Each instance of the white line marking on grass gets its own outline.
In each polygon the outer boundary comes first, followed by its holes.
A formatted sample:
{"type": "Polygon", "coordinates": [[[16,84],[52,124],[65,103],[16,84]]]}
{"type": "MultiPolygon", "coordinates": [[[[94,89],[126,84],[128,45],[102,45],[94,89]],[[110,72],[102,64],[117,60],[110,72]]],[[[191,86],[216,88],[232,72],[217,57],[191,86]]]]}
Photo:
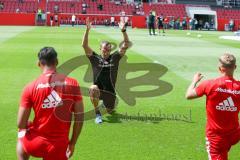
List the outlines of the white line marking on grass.
{"type": "Polygon", "coordinates": [[[223,39],[230,40],[240,41],[240,36],[220,36],[219,39],[223,39]]]}
{"type": "Polygon", "coordinates": [[[11,38],[12,38],[23,32],[29,31],[30,30],[36,27],[26,26],[0,26],[0,43],[4,42],[11,38]]]}

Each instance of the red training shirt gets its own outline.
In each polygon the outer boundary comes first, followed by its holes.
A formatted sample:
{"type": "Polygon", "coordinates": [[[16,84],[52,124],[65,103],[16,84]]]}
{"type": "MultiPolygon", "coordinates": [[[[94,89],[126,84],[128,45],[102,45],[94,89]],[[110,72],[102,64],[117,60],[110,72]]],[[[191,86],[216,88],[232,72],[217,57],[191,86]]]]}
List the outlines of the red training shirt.
{"type": "Polygon", "coordinates": [[[29,108],[33,108],[35,116],[32,125],[28,128],[30,132],[35,132],[39,135],[54,140],[64,139],[68,139],[68,136],[70,128],[72,116],[73,106],[77,101],[81,101],[82,97],[80,92],[80,88],[78,83],[75,79],[67,77],[61,74],[59,74],[54,71],[50,71],[42,74],[34,81],[26,86],[22,94],[20,105],[22,107],[29,108]]]}
{"type": "Polygon", "coordinates": [[[235,80],[231,77],[225,76],[216,79],[203,81],[197,88],[196,86],[196,92],[199,97],[206,95],[206,111],[207,117],[206,134],[209,135],[213,133],[226,134],[232,133],[232,132],[236,131],[239,127],[239,123],[238,116],[240,104],[240,82],[235,80]]]}

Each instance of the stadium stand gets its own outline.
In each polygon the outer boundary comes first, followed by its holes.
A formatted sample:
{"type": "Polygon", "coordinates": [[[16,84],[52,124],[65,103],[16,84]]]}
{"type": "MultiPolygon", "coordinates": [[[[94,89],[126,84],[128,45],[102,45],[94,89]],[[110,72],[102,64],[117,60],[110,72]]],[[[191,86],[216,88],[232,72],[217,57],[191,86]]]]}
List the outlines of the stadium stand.
{"type": "Polygon", "coordinates": [[[144,11],[147,14],[152,10],[156,12],[158,14],[163,14],[165,16],[183,17],[187,17],[187,15],[185,9],[185,5],[183,4],[145,4],[143,5],[144,11]]]}
{"type": "Polygon", "coordinates": [[[176,0],[176,4],[188,4],[203,5],[216,5],[216,0],[176,0]]]}
{"type": "Polygon", "coordinates": [[[218,8],[214,10],[218,11],[217,12],[218,18],[225,19],[233,19],[235,20],[240,19],[240,10],[238,9],[239,10],[235,9],[230,9],[218,8]]]}
{"type": "Polygon", "coordinates": [[[48,3],[47,7],[47,11],[48,11],[52,13],[56,12],[63,13],[72,13],[83,14],[81,13],[88,14],[118,14],[123,11],[128,15],[132,15],[135,9],[135,5],[130,4],[126,3],[118,3],[107,0],[98,0],[97,2],[91,1],[93,0],[81,1],[70,1],[72,2],[65,1],[61,1],[49,0],[48,3]],[[85,10],[82,8],[86,8],[86,12],[84,13],[83,11],[85,10]]]}
{"type": "MultiPolygon", "coordinates": [[[[144,2],[143,7],[139,6],[134,3],[128,3],[119,1],[99,0],[95,1],[91,0],[79,1],[78,0],[74,1],[66,1],[48,0],[48,2],[42,0],[39,5],[37,0],[24,0],[23,4],[15,0],[1,0],[2,5],[1,6],[0,12],[13,13],[19,12],[22,13],[36,13],[39,7],[43,12],[58,13],[63,13],[86,14],[102,14],[100,15],[108,14],[113,15],[111,14],[118,15],[123,12],[127,15],[134,15],[139,12],[136,10],[142,10],[141,14],[147,15],[150,10],[154,10],[158,14],[163,14],[166,16],[183,17],[187,17],[186,9],[185,8],[185,4],[209,4],[207,5],[216,4],[216,0],[192,0],[188,1],[184,0],[177,0],[176,3],[183,3],[181,4],[164,4],[169,2],[165,0],[161,0],[156,4],[153,3],[149,4],[144,2]],[[87,5],[84,7],[82,6],[87,5]]],[[[240,10],[237,9],[218,7],[219,8],[212,8],[217,11],[218,18],[236,19],[240,19],[240,10]]]]}
{"type": "Polygon", "coordinates": [[[38,6],[38,1],[32,0],[24,0],[24,2],[23,3],[19,2],[16,0],[1,0],[1,1],[4,5],[3,9],[0,10],[0,12],[13,13],[17,12],[20,13],[36,13],[38,6]]]}

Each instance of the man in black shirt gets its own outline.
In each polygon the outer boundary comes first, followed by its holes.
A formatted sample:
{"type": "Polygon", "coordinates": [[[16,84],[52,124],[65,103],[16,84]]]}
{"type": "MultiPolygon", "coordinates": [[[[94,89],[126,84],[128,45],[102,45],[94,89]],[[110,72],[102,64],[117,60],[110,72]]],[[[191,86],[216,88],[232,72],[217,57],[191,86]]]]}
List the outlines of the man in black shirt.
{"type": "Polygon", "coordinates": [[[165,33],[163,24],[164,18],[162,13],[161,15],[157,17],[158,31],[159,36],[160,35],[160,31],[161,27],[163,31],[163,35],[164,37],[164,33],[165,33]]]}
{"type": "Polygon", "coordinates": [[[153,31],[153,35],[155,35],[155,16],[154,16],[152,11],[150,11],[150,13],[148,17],[148,21],[149,35],[152,35],[151,29],[153,31]]]}
{"type": "Polygon", "coordinates": [[[130,43],[126,31],[126,26],[124,22],[120,22],[119,26],[123,35],[124,40],[118,51],[115,51],[115,52],[111,54],[112,46],[110,42],[106,41],[101,42],[100,46],[101,54],[102,55],[100,55],[95,52],[89,47],[88,40],[88,35],[91,28],[91,23],[87,17],[86,22],[86,30],[83,39],[82,46],[84,49],[85,53],[89,59],[91,63],[93,72],[94,83],[90,88],[89,94],[90,94],[91,101],[94,106],[96,114],[96,118],[95,121],[97,124],[102,123],[102,119],[101,114],[99,110],[98,104],[100,99],[103,100],[103,106],[106,107],[106,111],[110,113],[112,112],[115,106],[116,93],[115,92],[115,85],[117,77],[118,68],[120,59],[124,56],[126,51],[128,48],[130,43]]]}

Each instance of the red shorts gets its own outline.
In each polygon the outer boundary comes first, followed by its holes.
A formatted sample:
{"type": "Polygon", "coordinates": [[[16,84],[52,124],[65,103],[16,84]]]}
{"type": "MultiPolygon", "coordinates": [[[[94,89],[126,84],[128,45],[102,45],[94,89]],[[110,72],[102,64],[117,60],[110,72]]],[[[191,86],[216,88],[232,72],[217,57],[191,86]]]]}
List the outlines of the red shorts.
{"type": "Polygon", "coordinates": [[[31,132],[27,132],[25,136],[19,139],[22,144],[23,147],[25,152],[30,155],[36,157],[40,157],[44,159],[42,160],[68,160],[68,158],[66,156],[66,152],[68,145],[68,140],[58,141],[54,141],[50,139],[47,139],[43,137],[31,132]]]}
{"type": "Polygon", "coordinates": [[[231,148],[234,144],[238,143],[240,139],[240,129],[235,132],[231,134],[222,136],[223,135],[210,135],[206,137],[206,147],[208,154],[208,159],[211,160],[228,160],[228,153],[231,148]]]}

